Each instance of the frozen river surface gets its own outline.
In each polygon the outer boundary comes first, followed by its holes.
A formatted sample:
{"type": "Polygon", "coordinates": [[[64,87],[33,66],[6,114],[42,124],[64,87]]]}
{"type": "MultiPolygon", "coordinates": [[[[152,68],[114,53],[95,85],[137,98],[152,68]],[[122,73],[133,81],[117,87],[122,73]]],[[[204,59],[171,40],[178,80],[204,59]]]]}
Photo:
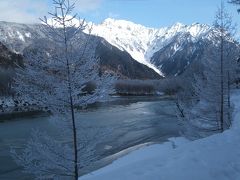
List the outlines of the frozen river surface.
{"type": "MultiPolygon", "coordinates": [[[[170,137],[179,136],[180,127],[178,124],[175,114],[175,109],[173,101],[165,98],[151,97],[123,97],[117,98],[110,103],[99,104],[84,111],[77,112],[77,119],[84,128],[85,129],[92,129],[87,133],[95,133],[102,132],[97,134],[95,150],[94,160],[99,162],[83,169],[82,173],[86,173],[103,165],[110,162],[104,162],[106,158],[123,150],[140,144],[152,142],[164,142],[170,137]]],[[[11,147],[16,147],[21,149],[24,145],[29,137],[32,129],[35,128],[45,131],[52,136],[58,137],[58,133],[53,123],[51,123],[51,118],[44,116],[40,117],[35,117],[20,119],[16,119],[9,121],[4,121],[0,122],[0,180],[22,180],[33,179],[30,175],[21,173],[21,168],[16,165],[10,156],[9,152],[11,147]]]]}

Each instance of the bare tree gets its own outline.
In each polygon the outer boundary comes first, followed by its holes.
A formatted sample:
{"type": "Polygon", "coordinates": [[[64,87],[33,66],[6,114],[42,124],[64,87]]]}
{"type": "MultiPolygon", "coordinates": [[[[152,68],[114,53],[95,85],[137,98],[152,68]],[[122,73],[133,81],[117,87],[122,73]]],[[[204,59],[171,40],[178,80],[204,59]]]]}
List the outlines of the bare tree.
{"type": "MultiPolygon", "coordinates": [[[[240,58],[238,58],[235,65],[236,65],[237,68],[236,69],[235,76],[236,74],[235,79],[236,87],[239,88],[240,78],[240,64],[239,66],[240,62],[240,58]]],[[[237,11],[238,11],[239,14],[240,12],[240,7],[239,9],[240,4],[240,0],[229,0],[228,2],[237,6],[238,7],[237,11]]]]}
{"type": "MultiPolygon", "coordinates": [[[[238,6],[240,5],[240,0],[230,0],[227,2],[234,4],[238,6]]],[[[238,12],[240,12],[240,9],[237,9],[238,12]]]]}
{"type": "Polygon", "coordinates": [[[221,49],[220,50],[221,58],[220,56],[221,62],[221,110],[221,128],[223,131],[223,116],[224,111],[223,107],[224,101],[224,95],[223,91],[224,87],[223,88],[224,81],[223,76],[224,78],[223,71],[225,69],[227,69],[227,96],[228,106],[228,110],[227,115],[228,113],[228,118],[229,124],[231,121],[231,115],[230,111],[231,107],[230,96],[230,72],[231,74],[230,68],[231,62],[226,59],[224,64],[224,53],[226,53],[225,59],[226,58],[232,53],[231,51],[231,47],[229,47],[225,40],[226,39],[234,36],[236,29],[236,24],[233,24],[231,15],[228,13],[226,9],[223,1],[221,1],[221,5],[218,9],[216,13],[214,24],[214,27],[220,30],[220,35],[221,39],[220,44],[221,49]]]}
{"type": "Polygon", "coordinates": [[[228,109],[227,98],[228,93],[227,82],[227,69],[223,69],[223,74],[221,74],[221,56],[220,52],[221,48],[220,44],[216,45],[208,44],[204,52],[202,57],[201,62],[196,62],[196,64],[191,67],[192,75],[191,79],[184,83],[183,89],[178,93],[177,102],[178,116],[181,121],[185,126],[185,130],[184,134],[190,138],[199,137],[203,137],[210,134],[217,132],[221,132],[225,129],[229,127],[229,124],[227,116],[228,109]],[[222,79],[223,77],[223,83],[221,86],[222,79]]]}
{"type": "Polygon", "coordinates": [[[192,78],[185,80],[185,86],[178,96],[177,106],[179,117],[185,124],[187,131],[191,131],[190,135],[198,132],[197,135],[205,136],[206,134],[218,131],[223,132],[225,129],[230,127],[231,117],[230,87],[234,70],[233,63],[234,65],[237,58],[236,43],[233,38],[233,35],[235,27],[232,23],[231,17],[227,12],[222,1],[220,8],[217,11],[211,36],[215,41],[213,44],[210,40],[205,46],[208,48],[204,50],[204,55],[200,62],[196,62],[192,66],[192,78]]]}
{"type": "Polygon", "coordinates": [[[98,60],[94,55],[94,49],[96,48],[97,42],[88,35],[83,33],[84,29],[89,28],[84,20],[76,20],[78,14],[73,14],[75,4],[67,0],[53,0],[54,12],[49,14],[51,18],[44,17],[41,21],[44,25],[42,30],[49,40],[45,39],[35,44],[25,52],[25,61],[24,68],[19,67],[15,81],[14,89],[16,93],[16,99],[22,102],[26,102],[31,105],[35,104],[43,110],[49,110],[58,117],[57,123],[65,137],[68,137],[67,143],[64,144],[39,131],[34,132],[23,153],[19,154],[13,151],[14,157],[19,164],[24,166],[26,172],[35,174],[37,179],[56,179],[70,177],[77,180],[79,176],[79,169],[85,162],[81,162],[80,155],[83,142],[79,132],[85,127],[80,127],[78,118],[76,120],[76,109],[81,106],[86,105],[107,97],[113,92],[112,83],[116,78],[107,72],[99,76],[99,70],[98,60]],[[90,82],[95,84],[95,88],[89,92],[87,87],[90,82]]]}

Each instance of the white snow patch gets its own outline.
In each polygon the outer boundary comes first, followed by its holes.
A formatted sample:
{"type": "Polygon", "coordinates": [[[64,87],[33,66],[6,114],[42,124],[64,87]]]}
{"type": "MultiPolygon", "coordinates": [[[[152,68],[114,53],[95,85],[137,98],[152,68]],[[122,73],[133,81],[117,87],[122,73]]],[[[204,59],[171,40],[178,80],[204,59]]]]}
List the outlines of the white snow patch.
{"type": "Polygon", "coordinates": [[[25,33],[25,36],[29,38],[31,38],[31,33],[27,32],[29,33],[25,33]]]}
{"type": "Polygon", "coordinates": [[[25,41],[24,36],[18,31],[16,31],[17,34],[19,39],[23,41],[25,41]]]}
{"type": "MultiPolygon", "coordinates": [[[[66,26],[74,27],[75,25],[75,27],[84,26],[87,24],[85,21],[86,20],[74,18],[72,19],[72,16],[68,15],[66,16],[66,20],[73,19],[71,21],[67,21],[66,24],[66,26]]],[[[55,28],[61,28],[64,26],[62,25],[58,22],[55,20],[51,18],[49,18],[48,20],[47,18],[47,23],[55,28]]],[[[44,23],[42,22],[42,24],[46,24],[44,23]]],[[[90,24],[89,22],[88,24],[90,24]]]]}
{"type": "Polygon", "coordinates": [[[183,138],[172,138],[167,142],[163,144],[152,145],[133,152],[117,160],[110,165],[84,176],[79,178],[79,180],[148,180],[240,180],[240,101],[240,94],[239,90],[233,93],[232,100],[235,105],[233,127],[220,134],[216,134],[206,138],[193,141],[188,141],[183,138]]]}
{"type": "Polygon", "coordinates": [[[8,34],[9,37],[12,38],[14,37],[14,35],[12,31],[9,31],[8,34]]]}

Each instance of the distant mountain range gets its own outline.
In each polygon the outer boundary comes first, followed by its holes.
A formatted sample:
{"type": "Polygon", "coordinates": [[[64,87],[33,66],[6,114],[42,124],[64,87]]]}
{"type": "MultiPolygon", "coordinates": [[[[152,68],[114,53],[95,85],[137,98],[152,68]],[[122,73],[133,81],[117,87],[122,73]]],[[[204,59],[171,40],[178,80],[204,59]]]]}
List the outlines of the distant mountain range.
{"type": "MultiPolygon", "coordinates": [[[[170,27],[165,27],[157,29],[145,27],[144,26],[123,20],[106,19],[104,22],[98,25],[93,24],[93,34],[104,38],[111,44],[122,50],[126,51],[137,61],[146,65],[162,76],[175,76],[181,74],[188,66],[192,61],[201,59],[204,50],[209,44],[213,45],[217,45],[219,41],[219,30],[205,24],[194,23],[194,24],[188,26],[180,23],[177,23],[170,27]]],[[[228,40],[232,45],[233,49],[239,46],[232,40],[228,40]]]]}
{"type": "MultiPolygon", "coordinates": [[[[93,51],[98,58],[99,56],[102,70],[106,70],[106,68],[119,74],[122,78],[131,79],[158,79],[163,77],[147,66],[138,62],[132,58],[130,54],[119,49],[110,44],[104,39],[101,37],[96,37],[98,42],[96,47],[93,51]]],[[[0,22],[0,41],[11,51],[18,54],[25,55],[28,51],[32,47],[37,43],[39,48],[39,44],[42,44],[42,46],[46,46],[45,42],[49,41],[48,37],[43,33],[42,28],[43,30],[43,25],[37,24],[32,25],[26,24],[21,24],[5,22],[0,22]]],[[[81,36],[81,40],[86,41],[88,35],[84,33],[80,33],[79,36],[81,36]]]]}
{"type": "MultiPolygon", "coordinates": [[[[99,42],[95,49],[93,50],[100,59],[102,70],[110,70],[116,72],[124,79],[158,79],[164,76],[177,76],[184,72],[185,70],[193,61],[200,60],[205,49],[209,44],[213,45],[217,45],[219,41],[219,31],[210,26],[196,23],[189,26],[178,23],[170,27],[160,28],[158,29],[145,27],[128,21],[122,20],[107,19],[102,23],[97,25],[89,23],[88,24],[93,27],[91,36],[95,36],[98,38],[99,42]]],[[[35,44],[33,43],[40,43],[46,41],[48,39],[41,29],[43,25],[38,24],[30,25],[4,22],[0,22],[0,42],[4,44],[9,50],[15,53],[24,55],[24,53],[29,52],[26,50],[35,44]]],[[[229,40],[233,48],[238,49],[238,44],[232,40],[229,40]]],[[[83,33],[79,35],[86,39],[87,35],[83,33]]]]}

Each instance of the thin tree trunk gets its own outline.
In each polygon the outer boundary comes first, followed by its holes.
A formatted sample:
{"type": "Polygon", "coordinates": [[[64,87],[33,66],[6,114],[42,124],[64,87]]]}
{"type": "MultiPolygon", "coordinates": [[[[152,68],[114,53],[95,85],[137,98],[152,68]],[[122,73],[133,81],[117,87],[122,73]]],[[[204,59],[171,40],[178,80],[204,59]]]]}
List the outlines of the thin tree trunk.
{"type": "Polygon", "coordinates": [[[180,113],[181,118],[185,118],[184,111],[181,107],[178,101],[175,102],[177,108],[180,113]]]}
{"type": "Polygon", "coordinates": [[[230,92],[231,88],[230,87],[230,74],[228,69],[228,97],[227,95],[228,101],[227,99],[228,105],[228,122],[230,124],[228,124],[230,128],[231,124],[231,111],[230,113],[231,109],[231,105],[230,92]]]}
{"type": "MultiPolygon", "coordinates": [[[[222,133],[223,131],[224,115],[224,111],[223,113],[224,108],[224,104],[223,100],[224,102],[224,98],[223,83],[223,47],[222,40],[221,41],[221,102],[220,100],[221,105],[219,106],[221,106],[220,113],[220,126],[222,133]]],[[[222,37],[220,38],[222,39],[222,37]]]]}
{"type": "Polygon", "coordinates": [[[67,58],[67,66],[68,82],[69,98],[70,102],[71,116],[72,121],[73,135],[73,143],[74,159],[74,174],[75,180],[78,180],[78,152],[77,148],[78,150],[77,141],[77,136],[76,123],[75,118],[74,107],[72,93],[72,86],[71,79],[70,68],[69,61],[67,58]]]}
{"type": "Polygon", "coordinates": [[[221,77],[221,97],[220,104],[221,102],[220,107],[220,128],[222,133],[223,131],[224,115],[224,92],[223,87],[224,89],[223,85],[224,81],[223,83],[223,14],[222,10],[223,8],[221,3],[221,53],[220,51],[221,55],[221,61],[220,59],[221,63],[220,61],[221,65],[220,63],[221,68],[220,66],[221,72],[219,73],[221,73],[220,77],[221,77]]]}
{"type": "MultiPolygon", "coordinates": [[[[74,162],[74,179],[77,180],[78,180],[78,153],[77,136],[76,123],[75,118],[74,107],[72,93],[72,82],[71,77],[70,66],[68,54],[68,44],[66,30],[66,26],[64,18],[63,21],[63,27],[64,35],[65,51],[65,55],[67,66],[67,73],[68,85],[69,95],[70,105],[71,113],[73,136],[73,144],[74,162]]],[[[62,17],[65,18],[64,15],[62,4],[61,5],[62,17]]]]}
{"type": "Polygon", "coordinates": [[[76,126],[75,117],[74,108],[72,96],[72,93],[70,93],[71,113],[72,119],[73,135],[74,145],[73,143],[74,149],[74,174],[75,180],[78,180],[78,155],[77,148],[78,150],[77,143],[77,135],[76,126]]]}
{"type": "MultiPolygon", "coordinates": [[[[76,123],[75,118],[74,107],[72,93],[72,86],[71,79],[70,66],[68,56],[67,58],[67,66],[68,82],[69,98],[70,102],[71,116],[72,121],[73,135],[73,143],[74,159],[74,179],[77,180],[78,180],[78,152],[77,148],[78,150],[77,141],[77,136],[76,123]]],[[[68,51],[67,47],[66,45],[66,51],[68,51]]]]}

